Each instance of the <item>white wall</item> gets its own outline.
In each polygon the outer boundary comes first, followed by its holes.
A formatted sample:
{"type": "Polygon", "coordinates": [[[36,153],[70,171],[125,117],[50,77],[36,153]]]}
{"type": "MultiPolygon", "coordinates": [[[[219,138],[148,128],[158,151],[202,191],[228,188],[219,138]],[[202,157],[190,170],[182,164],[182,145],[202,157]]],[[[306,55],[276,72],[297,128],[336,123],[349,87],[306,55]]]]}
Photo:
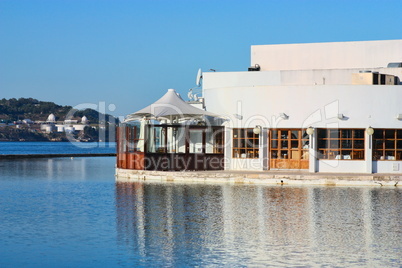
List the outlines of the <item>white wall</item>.
{"type": "Polygon", "coordinates": [[[402,40],[382,40],[380,41],[341,42],[327,43],[292,44],[270,45],[257,45],[251,47],[251,67],[258,63],[262,70],[289,70],[322,69],[362,68],[386,67],[389,62],[402,62],[402,40]]]}
{"type": "Polygon", "coordinates": [[[402,161],[373,161],[373,172],[376,173],[390,173],[401,174],[402,172],[402,161]]]}
{"type": "Polygon", "coordinates": [[[261,72],[257,71],[251,72],[209,72],[203,73],[203,88],[211,88],[230,87],[253,86],[276,85],[280,85],[281,81],[280,71],[261,72]]]}
{"type": "Polygon", "coordinates": [[[322,69],[314,70],[298,70],[280,71],[281,79],[281,85],[347,85],[352,85],[352,74],[357,73],[364,70],[369,70],[373,72],[378,72],[381,74],[387,74],[396,76],[402,79],[402,68],[360,68],[358,69],[330,69],[320,70],[322,69]]]}
{"type": "Polygon", "coordinates": [[[276,86],[281,86],[295,85],[299,86],[304,85],[310,86],[315,85],[352,85],[352,74],[364,70],[369,70],[374,72],[378,72],[382,74],[388,74],[396,76],[401,80],[402,78],[402,68],[362,68],[358,69],[343,69],[307,70],[270,71],[235,72],[222,72],[224,73],[209,72],[203,73],[204,80],[202,88],[209,89],[207,88],[236,87],[276,86]]]}
{"type": "Polygon", "coordinates": [[[334,173],[365,173],[366,161],[354,160],[318,160],[317,165],[317,171],[325,173],[325,172],[334,173]]]}
{"type": "Polygon", "coordinates": [[[330,85],[317,85],[315,86],[272,86],[204,88],[205,103],[207,111],[226,116],[229,121],[229,126],[236,127],[253,127],[257,124],[270,128],[299,128],[311,126],[315,127],[360,128],[366,128],[370,126],[374,128],[402,128],[402,121],[396,119],[397,114],[402,114],[402,86],[366,85],[342,85],[338,86],[330,85]],[[290,117],[286,120],[281,118],[279,113],[285,113],[290,117]],[[337,119],[338,114],[343,114],[346,118],[342,120],[337,119]]]}
{"type": "MultiPolygon", "coordinates": [[[[206,110],[226,117],[225,125],[228,130],[237,127],[254,127],[259,125],[266,129],[273,128],[306,128],[310,126],[317,128],[366,128],[370,126],[374,128],[402,128],[402,120],[397,120],[396,116],[402,113],[402,85],[393,86],[377,85],[352,85],[352,73],[357,73],[361,70],[370,70],[385,74],[390,74],[402,78],[402,68],[385,68],[389,62],[402,62],[402,40],[303,44],[251,46],[251,65],[259,64],[262,71],[250,72],[203,73],[203,94],[206,110]],[[338,117],[339,113],[345,115],[341,121],[338,117]],[[280,114],[286,114],[288,118],[282,118],[280,114]]],[[[350,172],[391,171],[390,164],[380,162],[372,165],[365,161],[352,161],[318,160],[315,169],[321,172],[350,172]]],[[[225,155],[228,159],[225,165],[225,169],[247,169],[262,170],[266,164],[263,159],[231,159],[231,146],[226,146],[225,155]]],[[[227,131],[225,140],[231,144],[231,131],[227,131]]]]}
{"type": "MultiPolygon", "coordinates": [[[[306,128],[310,126],[317,128],[360,128],[365,129],[370,126],[374,128],[402,128],[402,121],[396,119],[396,114],[402,114],[402,86],[366,85],[319,85],[315,86],[274,86],[240,87],[204,88],[204,94],[207,110],[222,115],[226,116],[225,126],[229,129],[235,127],[247,127],[254,128],[257,124],[265,128],[306,128]],[[281,119],[280,112],[288,115],[289,119],[281,119]],[[338,119],[338,114],[342,114],[346,117],[345,121],[338,119]]],[[[365,161],[318,160],[315,170],[321,172],[344,172],[361,173],[370,172],[365,161]]],[[[226,147],[225,154],[227,158],[226,169],[250,170],[263,170],[266,164],[264,159],[232,159],[231,144],[231,132],[226,132],[226,140],[230,146],[226,147]]],[[[392,167],[384,161],[373,166],[373,172],[391,172],[392,167]]]]}

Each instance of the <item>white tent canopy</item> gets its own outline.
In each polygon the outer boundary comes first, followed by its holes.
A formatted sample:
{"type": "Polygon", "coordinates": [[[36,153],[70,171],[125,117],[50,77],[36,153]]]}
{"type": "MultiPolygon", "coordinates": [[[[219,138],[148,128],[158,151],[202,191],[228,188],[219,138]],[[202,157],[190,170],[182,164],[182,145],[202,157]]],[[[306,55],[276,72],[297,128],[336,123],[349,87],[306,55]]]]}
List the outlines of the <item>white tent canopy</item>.
{"type": "Polygon", "coordinates": [[[187,103],[178,95],[174,89],[169,89],[167,93],[158,100],[152,104],[136,112],[131,114],[126,117],[125,122],[136,120],[142,118],[159,120],[160,119],[167,119],[172,120],[172,118],[191,118],[203,116],[221,117],[217,115],[195,107],[187,103]]]}

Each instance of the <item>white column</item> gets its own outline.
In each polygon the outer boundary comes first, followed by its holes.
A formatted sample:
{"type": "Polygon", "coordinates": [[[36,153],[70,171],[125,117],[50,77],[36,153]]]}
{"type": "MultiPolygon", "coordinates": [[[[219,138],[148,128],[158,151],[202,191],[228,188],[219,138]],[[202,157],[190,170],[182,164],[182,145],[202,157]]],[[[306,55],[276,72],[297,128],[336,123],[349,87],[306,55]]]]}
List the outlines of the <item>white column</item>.
{"type": "Polygon", "coordinates": [[[317,168],[317,162],[318,160],[316,159],[317,151],[317,129],[314,129],[314,131],[312,135],[309,135],[309,145],[310,143],[309,150],[309,172],[314,173],[318,171],[317,168]]]}
{"type": "Polygon", "coordinates": [[[225,126],[224,140],[225,144],[224,151],[224,170],[228,170],[233,168],[231,166],[232,158],[232,151],[233,147],[232,138],[232,128],[227,127],[225,126]]]}
{"type": "Polygon", "coordinates": [[[261,138],[260,145],[260,158],[262,162],[263,171],[264,170],[268,170],[269,168],[269,153],[268,153],[270,148],[269,147],[269,143],[268,134],[269,128],[264,128],[263,126],[262,131],[262,132],[260,135],[260,140],[261,138]]]}
{"type": "Polygon", "coordinates": [[[373,152],[372,135],[368,135],[367,130],[365,132],[365,163],[366,163],[364,172],[367,173],[371,174],[373,171],[372,150],[373,152]]]}

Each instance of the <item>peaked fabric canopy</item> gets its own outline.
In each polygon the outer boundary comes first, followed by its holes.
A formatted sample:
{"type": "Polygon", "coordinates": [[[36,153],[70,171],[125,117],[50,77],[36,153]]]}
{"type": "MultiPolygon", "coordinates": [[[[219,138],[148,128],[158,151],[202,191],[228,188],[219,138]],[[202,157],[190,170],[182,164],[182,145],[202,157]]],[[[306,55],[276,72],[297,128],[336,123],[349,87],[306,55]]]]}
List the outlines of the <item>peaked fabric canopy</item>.
{"type": "Polygon", "coordinates": [[[165,95],[158,100],[152,104],[136,112],[131,114],[126,117],[125,122],[136,120],[146,117],[148,119],[171,119],[174,117],[184,118],[189,117],[197,117],[205,115],[206,116],[221,117],[217,115],[195,107],[187,103],[178,95],[174,89],[169,89],[165,95]]]}

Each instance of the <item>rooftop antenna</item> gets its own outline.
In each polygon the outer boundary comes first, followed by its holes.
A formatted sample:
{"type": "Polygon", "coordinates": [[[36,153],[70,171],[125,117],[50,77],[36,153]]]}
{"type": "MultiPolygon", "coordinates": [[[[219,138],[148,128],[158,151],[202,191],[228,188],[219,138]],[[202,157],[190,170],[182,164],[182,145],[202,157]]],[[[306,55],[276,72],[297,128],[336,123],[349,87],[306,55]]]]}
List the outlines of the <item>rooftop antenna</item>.
{"type": "Polygon", "coordinates": [[[193,88],[189,89],[188,95],[187,95],[190,101],[192,101],[194,97],[193,92],[192,93],[193,88]]]}
{"type": "Polygon", "coordinates": [[[196,86],[199,87],[201,86],[201,79],[203,78],[202,73],[202,72],[201,68],[199,68],[196,78],[196,86]]]}

